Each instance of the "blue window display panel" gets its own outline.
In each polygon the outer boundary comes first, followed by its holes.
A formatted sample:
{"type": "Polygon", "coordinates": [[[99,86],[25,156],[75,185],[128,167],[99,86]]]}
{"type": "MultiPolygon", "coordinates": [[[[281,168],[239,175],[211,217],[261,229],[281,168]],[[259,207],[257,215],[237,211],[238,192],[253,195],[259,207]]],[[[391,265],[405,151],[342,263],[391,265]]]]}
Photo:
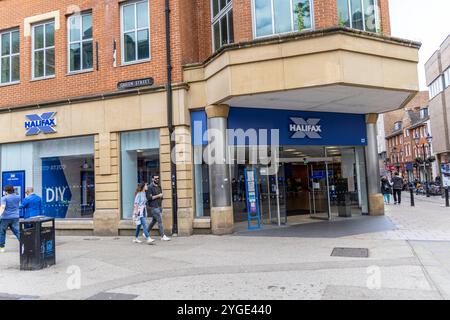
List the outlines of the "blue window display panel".
{"type": "Polygon", "coordinates": [[[246,168],[244,172],[245,174],[246,192],[248,220],[248,230],[253,230],[261,228],[261,220],[259,204],[259,200],[257,180],[257,175],[256,168],[250,169],[246,168]]]}

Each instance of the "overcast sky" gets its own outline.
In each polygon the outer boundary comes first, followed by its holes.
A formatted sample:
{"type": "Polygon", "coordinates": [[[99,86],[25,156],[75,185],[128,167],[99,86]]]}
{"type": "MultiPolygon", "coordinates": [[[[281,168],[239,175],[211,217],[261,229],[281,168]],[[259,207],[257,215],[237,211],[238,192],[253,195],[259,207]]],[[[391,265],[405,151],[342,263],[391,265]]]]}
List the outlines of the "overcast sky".
{"type": "Polygon", "coordinates": [[[389,0],[390,7],[391,29],[392,35],[398,37],[414,40],[422,42],[422,46],[420,50],[419,77],[421,90],[427,90],[425,80],[424,65],[431,56],[440,46],[450,32],[450,0],[389,0]]]}

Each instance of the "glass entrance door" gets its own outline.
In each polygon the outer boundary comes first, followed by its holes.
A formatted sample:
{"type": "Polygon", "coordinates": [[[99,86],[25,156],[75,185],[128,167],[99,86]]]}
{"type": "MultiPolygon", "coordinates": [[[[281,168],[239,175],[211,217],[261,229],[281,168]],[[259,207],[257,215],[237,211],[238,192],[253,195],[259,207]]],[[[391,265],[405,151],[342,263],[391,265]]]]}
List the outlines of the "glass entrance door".
{"type": "Polygon", "coordinates": [[[329,220],[330,218],[329,183],[329,177],[330,173],[328,169],[328,162],[324,161],[318,162],[312,162],[308,164],[309,186],[309,191],[310,213],[311,218],[318,219],[329,220]]]}
{"type": "Polygon", "coordinates": [[[263,224],[270,224],[281,225],[287,223],[286,208],[285,181],[284,168],[283,164],[280,164],[279,169],[275,174],[271,174],[271,170],[266,166],[259,167],[260,205],[263,224]]]}

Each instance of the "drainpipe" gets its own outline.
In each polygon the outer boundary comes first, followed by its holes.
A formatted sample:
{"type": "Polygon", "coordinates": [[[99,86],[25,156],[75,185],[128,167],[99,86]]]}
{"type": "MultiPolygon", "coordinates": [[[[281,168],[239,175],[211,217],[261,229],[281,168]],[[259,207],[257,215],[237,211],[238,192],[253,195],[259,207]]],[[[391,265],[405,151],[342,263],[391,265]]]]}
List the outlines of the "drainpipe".
{"type": "Polygon", "coordinates": [[[175,158],[171,158],[176,155],[173,151],[175,147],[173,120],[173,111],[172,88],[172,75],[171,52],[170,40],[171,36],[170,31],[170,13],[169,0],[165,0],[165,9],[166,31],[166,49],[167,71],[167,106],[168,124],[170,143],[170,158],[171,160],[170,165],[171,179],[172,201],[172,213],[173,223],[172,234],[176,236],[178,232],[177,217],[177,186],[176,167],[175,158]]]}

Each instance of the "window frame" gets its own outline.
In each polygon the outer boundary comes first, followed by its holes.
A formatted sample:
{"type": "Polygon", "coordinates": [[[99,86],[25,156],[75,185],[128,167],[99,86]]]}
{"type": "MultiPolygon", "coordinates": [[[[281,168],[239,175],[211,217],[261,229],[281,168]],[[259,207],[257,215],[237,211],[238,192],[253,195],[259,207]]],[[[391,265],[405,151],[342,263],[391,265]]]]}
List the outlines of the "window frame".
{"type": "Polygon", "coordinates": [[[151,61],[151,30],[150,25],[151,21],[150,16],[150,0],[136,0],[134,1],[129,1],[120,3],[120,34],[121,56],[121,64],[122,66],[137,64],[151,61]],[[123,14],[124,8],[131,5],[135,6],[134,7],[135,19],[134,21],[135,29],[126,31],[127,33],[134,32],[136,37],[135,41],[135,60],[126,62],[125,60],[124,31],[124,19],[123,14]],[[138,32],[144,30],[148,30],[148,39],[149,57],[142,59],[138,59],[138,49],[137,36],[138,32]],[[148,26],[145,28],[137,28],[137,4],[146,2],[148,7],[148,26]]]}
{"type": "Polygon", "coordinates": [[[56,24],[54,19],[48,20],[39,22],[32,25],[31,54],[31,61],[32,59],[31,68],[31,81],[48,79],[56,77],[56,51],[55,46],[56,42],[55,31],[56,31],[55,26],[56,24]],[[35,52],[42,51],[44,52],[44,76],[38,77],[35,76],[35,52]],[[47,59],[45,52],[53,49],[54,53],[55,71],[53,75],[47,75],[46,69],[46,65],[47,59]],[[35,49],[35,29],[40,26],[44,27],[43,39],[44,41],[44,47],[39,49],[35,49]],[[54,27],[54,32],[53,36],[54,38],[54,42],[53,46],[47,47],[46,34],[46,25],[51,24],[53,23],[54,27]]]}
{"type": "MultiPolygon", "coordinates": [[[[233,22],[234,24],[234,19],[233,0],[229,0],[229,3],[225,5],[225,6],[221,11],[219,7],[219,11],[215,17],[214,14],[214,10],[212,2],[216,0],[210,0],[210,4],[211,18],[211,25],[212,47],[212,51],[213,53],[219,50],[226,44],[222,44],[223,42],[222,39],[222,34],[220,26],[220,20],[225,16],[226,16],[228,35],[227,44],[230,44],[234,42],[234,34],[233,35],[233,41],[231,42],[230,43],[229,17],[229,13],[233,11],[233,22]],[[214,27],[216,23],[219,23],[219,25],[220,41],[221,45],[216,49],[215,42],[214,31],[214,27]]],[[[233,34],[234,32],[234,25],[233,27],[233,34]]]]}
{"type": "Polygon", "coordinates": [[[429,87],[429,91],[430,99],[431,101],[433,99],[441,93],[443,92],[445,84],[443,83],[444,81],[444,77],[440,74],[436,79],[432,81],[429,87]]]}
{"type": "MultiPolygon", "coordinates": [[[[380,9],[378,0],[374,0],[374,5],[376,9],[375,12],[376,25],[376,29],[375,32],[366,30],[366,22],[364,17],[365,15],[365,7],[364,0],[358,0],[361,4],[362,11],[363,17],[363,30],[360,30],[365,32],[376,33],[380,32],[381,22],[380,9]]],[[[346,0],[348,5],[348,12],[350,25],[349,28],[359,30],[361,29],[354,28],[353,25],[352,11],[351,0],[346,0]]],[[[337,11],[337,16],[339,22],[339,11],[337,11]]]]}
{"type": "Polygon", "coordinates": [[[443,75],[444,73],[444,87],[445,89],[449,87],[450,85],[450,67],[449,67],[444,71],[443,75]]]}
{"type": "Polygon", "coordinates": [[[6,30],[0,31],[0,86],[5,86],[12,85],[20,83],[20,45],[21,41],[20,36],[20,28],[16,27],[18,28],[14,28],[6,30]],[[5,82],[2,83],[1,80],[2,60],[7,57],[9,61],[9,81],[5,82]],[[12,81],[12,58],[17,56],[18,58],[19,56],[19,79],[14,81],[12,81]],[[10,53],[6,55],[3,56],[1,52],[2,52],[2,41],[1,41],[4,34],[9,34],[10,46],[10,53]],[[14,32],[18,32],[19,36],[19,49],[18,53],[12,53],[12,35],[14,32]]]}
{"type": "Polygon", "coordinates": [[[88,11],[78,14],[73,14],[67,18],[67,66],[68,74],[74,74],[93,71],[94,69],[94,32],[92,12],[88,11]],[[70,63],[71,65],[70,56],[70,49],[71,45],[76,43],[80,43],[80,70],[71,70],[70,63]],[[83,43],[91,41],[93,50],[92,55],[93,62],[91,68],[83,69],[83,51],[82,53],[83,43]],[[80,19],[80,40],[71,42],[70,35],[71,37],[70,20],[74,18],[80,19]],[[91,16],[92,30],[92,37],[88,39],[82,39],[83,29],[83,17],[89,15],[91,16]]]}
{"type": "Polygon", "coordinates": [[[295,0],[290,0],[291,16],[290,18],[291,22],[291,30],[286,32],[278,33],[275,32],[274,6],[273,3],[274,0],[268,0],[272,2],[271,3],[272,31],[269,35],[257,36],[256,23],[256,0],[252,0],[251,3],[252,9],[251,7],[252,13],[252,27],[253,39],[262,39],[278,35],[282,35],[299,32],[315,30],[315,25],[314,0],[309,0],[310,6],[311,28],[306,28],[301,31],[295,30],[294,24],[294,20],[293,7],[292,2],[295,0]]]}
{"type": "Polygon", "coordinates": [[[425,108],[420,109],[420,118],[423,119],[427,118],[429,115],[429,108],[427,107],[423,107],[425,108]]]}

